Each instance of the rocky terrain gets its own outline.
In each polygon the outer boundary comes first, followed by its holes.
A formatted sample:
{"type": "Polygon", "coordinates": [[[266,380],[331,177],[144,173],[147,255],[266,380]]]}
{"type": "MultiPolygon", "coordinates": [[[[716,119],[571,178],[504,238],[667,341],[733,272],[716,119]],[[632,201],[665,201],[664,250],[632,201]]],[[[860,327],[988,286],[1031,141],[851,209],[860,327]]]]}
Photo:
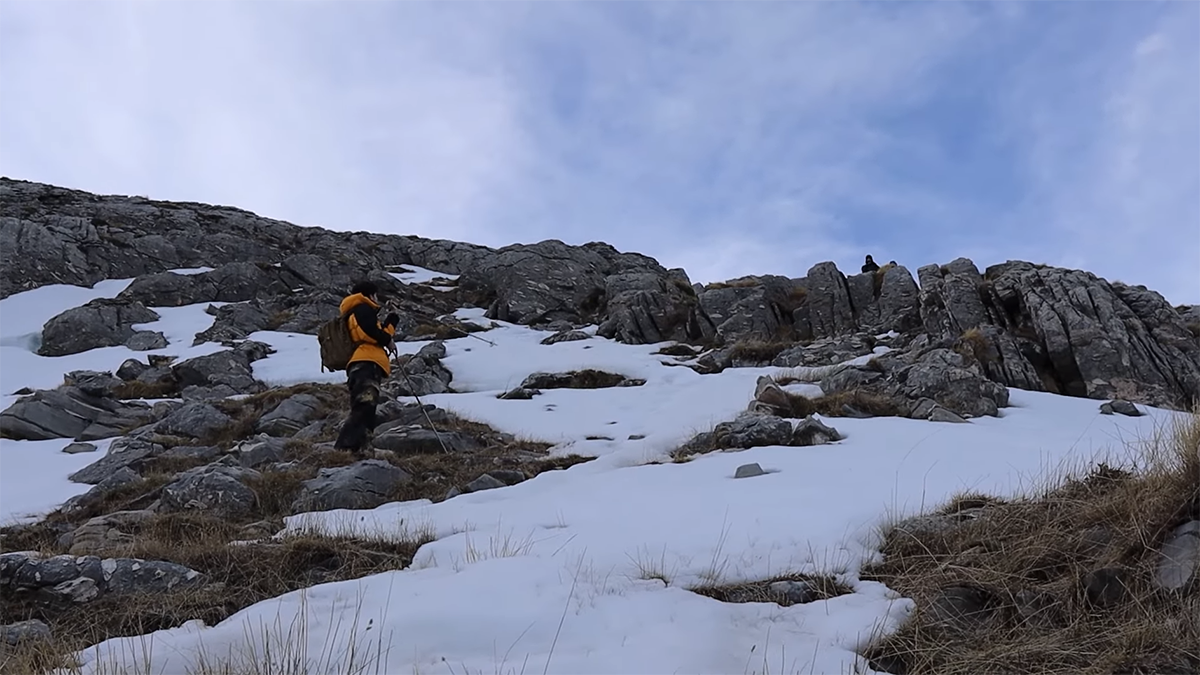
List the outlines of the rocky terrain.
{"type": "MultiPolygon", "coordinates": [[[[1104,414],[1141,415],[1138,404],[1189,411],[1200,398],[1200,307],[1174,307],[1153,290],[1100,279],[1090,273],[1012,261],[980,271],[969,259],[919,267],[915,276],[902,265],[847,277],[830,262],[814,265],[804,277],[760,276],[702,285],[650,258],[597,243],[571,247],[556,240],[495,249],[448,241],[300,227],[227,207],[90,194],[6,178],[0,181],[0,298],[55,283],[88,286],[107,279],[134,279],[117,297],[94,300],[50,318],[36,337],[37,355],[59,358],[110,346],[151,353],[169,346],[165,334],[134,328],[157,320],[162,309],[210,302],[211,325],[193,336],[193,345],[212,344],[212,353],[183,359],[161,354],[128,360],[112,372],[72,371],[57,388],[24,391],[0,416],[0,437],[18,440],[62,440],[65,453],[107,452],[69,479],[92,487],[36,524],[6,528],[0,540],[5,640],[15,643],[45,631],[74,632],[96,639],[173,626],[195,617],[214,622],[259,600],[313,584],[406,566],[427,535],[389,546],[325,539],[273,541],[284,517],[300,512],[369,508],[400,499],[440,500],[510,485],[589,459],[548,455],[549,443],[514,437],[432,406],[390,400],[381,407],[372,458],[352,457],[331,447],[347,406],[343,386],[313,384],[274,388],[256,378],[253,364],[272,354],[272,346],[249,337],[263,330],[315,335],[354,279],[372,278],[403,317],[399,336],[430,343],[402,359],[385,388],[390,398],[455,392],[454,374],[444,365],[445,339],[472,336],[486,341],[489,327],[452,317],[459,307],[486,308],[486,318],[555,331],[542,344],[588,339],[583,327],[626,344],[659,344],[670,365],[712,375],[732,368],[777,366],[790,376],[761,378],[745,413],[698,435],[673,453],[678,462],[720,449],[824,444],[840,440],[841,432],[816,418],[898,417],[955,423],[996,415],[1009,404],[1009,387],[1093,399],[1104,414]],[[405,284],[392,275],[409,265],[445,273],[429,284],[405,284]],[[818,385],[820,397],[798,396],[789,383],[818,385]],[[102,613],[115,618],[101,631],[84,617],[102,613]],[[173,598],[148,609],[145,596],[173,598]]],[[[592,370],[532,374],[502,397],[528,400],[551,388],[641,387],[645,380],[592,370]]]]}

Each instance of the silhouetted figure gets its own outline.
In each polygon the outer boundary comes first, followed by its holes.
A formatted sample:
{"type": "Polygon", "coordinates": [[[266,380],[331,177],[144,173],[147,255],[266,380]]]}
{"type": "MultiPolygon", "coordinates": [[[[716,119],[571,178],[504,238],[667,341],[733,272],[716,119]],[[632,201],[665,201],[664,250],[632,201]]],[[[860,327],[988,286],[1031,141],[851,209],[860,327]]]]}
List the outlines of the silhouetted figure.
{"type": "Polygon", "coordinates": [[[874,261],[871,255],[867,254],[865,258],[865,262],[860,270],[864,273],[873,272],[879,271],[879,267],[874,261]]]}

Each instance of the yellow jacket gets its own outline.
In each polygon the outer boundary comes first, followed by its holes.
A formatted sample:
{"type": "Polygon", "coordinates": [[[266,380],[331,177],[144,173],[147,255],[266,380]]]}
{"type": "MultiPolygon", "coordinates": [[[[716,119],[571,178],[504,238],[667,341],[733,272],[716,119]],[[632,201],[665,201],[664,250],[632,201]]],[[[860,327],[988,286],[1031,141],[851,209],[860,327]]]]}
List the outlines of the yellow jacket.
{"type": "Polygon", "coordinates": [[[386,376],[390,376],[390,360],[384,348],[390,344],[395,333],[395,326],[380,324],[378,317],[379,305],[362,294],[354,294],[342,299],[339,310],[341,314],[350,314],[347,318],[351,337],[358,345],[349,363],[368,361],[378,364],[384,371],[386,376]]]}

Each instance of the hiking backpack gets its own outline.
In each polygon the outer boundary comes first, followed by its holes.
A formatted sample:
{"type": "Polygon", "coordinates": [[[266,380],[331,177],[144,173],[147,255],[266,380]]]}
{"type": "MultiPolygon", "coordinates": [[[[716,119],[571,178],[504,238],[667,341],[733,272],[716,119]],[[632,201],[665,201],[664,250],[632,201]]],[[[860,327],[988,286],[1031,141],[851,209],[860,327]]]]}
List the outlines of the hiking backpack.
{"type": "Polygon", "coordinates": [[[318,339],[323,372],[327,369],[331,371],[340,371],[346,369],[358,346],[351,336],[348,321],[349,313],[345,313],[324,323],[318,330],[318,339]]]}

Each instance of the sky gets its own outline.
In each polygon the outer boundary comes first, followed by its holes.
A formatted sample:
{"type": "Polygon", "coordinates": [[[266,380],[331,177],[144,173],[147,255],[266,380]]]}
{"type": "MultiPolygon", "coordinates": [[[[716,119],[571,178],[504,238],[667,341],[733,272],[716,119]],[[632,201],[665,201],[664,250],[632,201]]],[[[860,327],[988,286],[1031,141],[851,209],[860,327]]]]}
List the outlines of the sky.
{"type": "Polygon", "coordinates": [[[1102,277],[1151,287],[1175,303],[1200,303],[1200,4],[1190,2],[495,2],[269,1],[87,2],[6,0],[0,4],[0,175],[103,193],[232,205],[301,225],[418,235],[497,246],[555,238],[574,244],[600,240],[687,270],[693,281],[711,282],[748,274],[802,276],[815,263],[831,260],[856,273],[865,253],[916,268],[965,256],[982,267],[1012,259],[1086,269],[1102,277]]]}

